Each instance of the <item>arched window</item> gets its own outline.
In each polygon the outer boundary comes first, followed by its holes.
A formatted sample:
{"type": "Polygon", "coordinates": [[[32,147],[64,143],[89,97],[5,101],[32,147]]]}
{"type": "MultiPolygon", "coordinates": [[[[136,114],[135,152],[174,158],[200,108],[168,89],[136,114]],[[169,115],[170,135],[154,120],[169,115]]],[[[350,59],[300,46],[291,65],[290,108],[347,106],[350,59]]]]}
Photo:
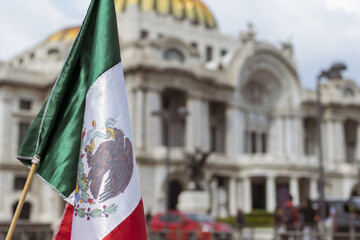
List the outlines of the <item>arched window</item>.
{"type": "Polygon", "coordinates": [[[166,50],[164,54],[164,58],[171,61],[174,60],[180,62],[184,62],[185,59],[183,55],[179,50],[173,48],[169,48],[171,49],[166,50]]]}
{"type": "Polygon", "coordinates": [[[268,93],[265,86],[259,82],[254,80],[247,83],[242,90],[242,93],[246,102],[252,107],[247,110],[245,114],[245,141],[244,150],[245,148],[245,153],[252,154],[260,153],[264,153],[268,152],[268,134],[270,123],[269,119],[270,115],[268,93]]]}
{"type": "Polygon", "coordinates": [[[245,133],[245,152],[249,154],[262,153],[266,153],[268,150],[268,131],[270,122],[269,121],[269,116],[267,112],[250,110],[245,113],[245,124],[246,128],[245,133]]]}
{"type": "Polygon", "coordinates": [[[248,101],[253,104],[258,105],[262,105],[266,102],[265,100],[267,95],[265,90],[263,86],[258,83],[258,82],[253,81],[249,83],[248,83],[244,89],[244,96],[246,99],[248,101]]]}

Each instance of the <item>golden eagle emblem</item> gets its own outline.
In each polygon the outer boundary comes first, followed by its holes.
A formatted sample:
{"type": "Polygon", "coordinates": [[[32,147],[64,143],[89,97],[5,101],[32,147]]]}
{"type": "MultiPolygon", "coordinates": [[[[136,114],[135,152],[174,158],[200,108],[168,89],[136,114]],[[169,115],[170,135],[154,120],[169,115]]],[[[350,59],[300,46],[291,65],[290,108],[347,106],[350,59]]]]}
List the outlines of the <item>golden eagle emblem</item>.
{"type": "Polygon", "coordinates": [[[134,159],[132,144],[129,138],[125,136],[124,131],[115,127],[116,120],[109,117],[105,124],[106,132],[96,131],[96,123],[94,119],[92,122],[92,128],[88,130],[84,129],[81,135],[81,144],[80,159],[78,167],[78,171],[77,182],[75,192],[75,200],[76,204],[74,210],[74,215],[89,220],[92,218],[107,217],[116,212],[118,206],[114,203],[107,205],[103,205],[101,209],[95,203],[103,202],[115,197],[124,192],[128,185],[132,177],[134,166],[133,157],[134,159]],[[99,144],[96,149],[95,144],[95,138],[102,138],[108,140],[99,144]]]}
{"type": "Polygon", "coordinates": [[[106,178],[104,190],[100,195],[100,203],[114,197],[124,192],[130,181],[133,171],[133,153],[131,141],[125,136],[123,131],[117,128],[113,128],[114,139],[100,144],[93,154],[92,149],[89,145],[85,149],[87,161],[90,170],[87,177],[90,191],[94,198],[94,199],[98,199],[101,184],[106,173],[109,172],[107,179],[106,178]]]}
{"type": "Polygon", "coordinates": [[[87,161],[90,170],[87,177],[90,191],[94,198],[98,199],[101,184],[106,173],[109,172],[108,177],[105,181],[104,191],[100,195],[100,203],[114,197],[124,192],[129,183],[132,176],[134,166],[133,161],[133,153],[131,141],[125,136],[123,131],[117,128],[113,128],[114,139],[100,144],[93,154],[92,149],[89,145],[85,149],[87,161]]]}
{"type": "Polygon", "coordinates": [[[88,131],[84,130],[82,133],[82,148],[80,158],[82,159],[79,163],[77,184],[75,193],[76,203],[86,203],[95,204],[95,200],[102,202],[115,197],[124,192],[130,181],[132,176],[134,167],[133,158],[134,157],[133,153],[132,144],[129,138],[125,136],[124,131],[114,127],[116,120],[110,117],[105,124],[106,130],[105,134],[96,130],[96,122],[92,120],[92,126],[93,128],[88,131]],[[95,138],[111,139],[101,143],[95,150],[95,138]],[[86,161],[88,166],[88,174],[85,173],[85,169],[86,161]],[[103,181],[104,183],[103,187],[100,191],[103,181]]]}

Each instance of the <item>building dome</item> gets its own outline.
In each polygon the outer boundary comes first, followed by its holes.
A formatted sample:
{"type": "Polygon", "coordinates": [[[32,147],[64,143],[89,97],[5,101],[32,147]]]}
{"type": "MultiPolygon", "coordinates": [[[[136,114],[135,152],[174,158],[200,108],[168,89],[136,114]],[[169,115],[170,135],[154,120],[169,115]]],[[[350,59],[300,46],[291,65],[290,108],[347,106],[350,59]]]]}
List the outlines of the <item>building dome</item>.
{"type": "Polygon", "coordinates": [[[49,42],[66,41],[72,41],[75,39],[80,28],[79,26],[75,26],[77,27],[72,27],[63,29],[57,32],[46,39],[45,42],[49,42]]]}
{"type": "Polygon", "coordinates": [[[188,19],[194,24],[203,25],[208,28],[217,28],[217,24],[213,15],[208,8],[202,1],[198,0],[115,0],[115,7],[117,12],[121,12],[125,11],[128,6],[133,4],[138,5],[142,12],[147,12],[154,11],[159,14],[171,15],[177,19],[182,20],[188,19]]]}
{"type": "MultiPolygon", "coordinates": [[[[128,6],[133,5],[138,5],[139,9],[143,12],[149,12],[153,11],[159,14],[166,15],[170,15],[179,20],[188,20],[195,25],[202,25],[210,29],[216,29],[217,25],[215,19],[213,15],[204,3],[199,0],[114,0],[116,11],[118,13],[125,12],[128,6]]],[[[46,42],[69,41],[73,41],[75,38],[80,28],[79,25],[75,27],[67,28],[59,31],[49,37],[45,40],[46,42]]]]}

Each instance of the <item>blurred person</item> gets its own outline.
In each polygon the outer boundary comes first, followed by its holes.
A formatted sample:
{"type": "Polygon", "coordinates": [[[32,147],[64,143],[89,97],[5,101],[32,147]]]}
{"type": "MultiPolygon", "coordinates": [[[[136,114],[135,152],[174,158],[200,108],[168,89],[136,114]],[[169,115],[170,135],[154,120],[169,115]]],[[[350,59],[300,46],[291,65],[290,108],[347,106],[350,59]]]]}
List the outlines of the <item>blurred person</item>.
{"type": "Polygon", "coordinates": [[[283,215],[282,219],[286,229],[286,232],[287,236],[292,235],[295,230],[297,230],[298,216],[298,212],[296,208],[293,204],[293,198],[289,193],[288,200],[287,202],[286,200],[283,210],[283,215]]]}
{"type": "Polygon", "coordinates": [[[314,235],[316,231],[316,213],[314,209],[312,207],[311,202],[309,198],[303,200],[301,206],[299,210],[300,220],[301,227],[303,232],[303,239],[305,240],[309,240],[314,239],[314,235]]]}
{"type": "Polygon", "coordinates": [[[284,227],[282,219],[283,217],[283,209],[278,205],[277,205],[274,212],[273,218],[274,232],[274,240],[278,240],[283,233],[284,231],[284,227]]]}
{"type": "Polygon", "coordinates": [[[333,233],[337,230],[336,215],[336,209],[328,203],[326,203],[325,206],[325,216],[324,225],[326,237],[326,240],[332,240],[333,238],[333,233]]]}
{"type": "Polygon", "coordinates": [[[243,211],[242,210],[240,206],[237,210],[236,221],[236,227],[237,235],[237,239],[240,239],[242,235],[242,231],[244,227],[245,223],[243,211]]]}
{"type": "Polygon", "coordinates": [[[145,216],[146,224],[148,227],[152,218],[151,210],[149,208],[145,216]]]}

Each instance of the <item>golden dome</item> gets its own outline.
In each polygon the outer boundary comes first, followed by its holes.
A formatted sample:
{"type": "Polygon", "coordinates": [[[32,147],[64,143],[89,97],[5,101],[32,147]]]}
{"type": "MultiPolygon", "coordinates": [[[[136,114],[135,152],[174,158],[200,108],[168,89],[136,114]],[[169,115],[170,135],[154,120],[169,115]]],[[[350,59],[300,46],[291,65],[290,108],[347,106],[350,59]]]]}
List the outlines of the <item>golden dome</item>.
{"type": "Polygon", "coordinates": [[[192,23],[204,25],[208,28],[216,28],[217,26],[214,16],[212,14],[205,4],[199,0],[115,0],[115,7],[117,12],[121,12],[126,11],[126,6],[133,4],[137,4],[142,11],[154,11],[160,14],[168,15],[172,15],[176,18],[180,20],[185,19],[189,19],[192,23]]]}
{"type": "Polygon", "coordinates": [[[57,32],[49,37],[44,41],[48,42],[65,41],[72,41],[75,39],[80,28],[78,25],[77,27],[73,27],[64,29],[57,32]]]}
{"type": "MultiPolygon", "coordinates": [[[[208,28],[212,29],[216,29],[217,25],[215,19],[210,11],[205,4],[198,0],[114,0],[116,11],[118,13],[125,12],[128,5],[137,4],[141,10],[141,11],[145,12],[154,11],[160,14],[171,15],[180,20],[189,19],[194,25],[203,25],[208,28]]],[[[67,41],[73,41],[78,33],[80,27],[76,26],[78,27],[73,27],[64,29],[52,35],[45,40],[46,42],[67,41]]]]}

